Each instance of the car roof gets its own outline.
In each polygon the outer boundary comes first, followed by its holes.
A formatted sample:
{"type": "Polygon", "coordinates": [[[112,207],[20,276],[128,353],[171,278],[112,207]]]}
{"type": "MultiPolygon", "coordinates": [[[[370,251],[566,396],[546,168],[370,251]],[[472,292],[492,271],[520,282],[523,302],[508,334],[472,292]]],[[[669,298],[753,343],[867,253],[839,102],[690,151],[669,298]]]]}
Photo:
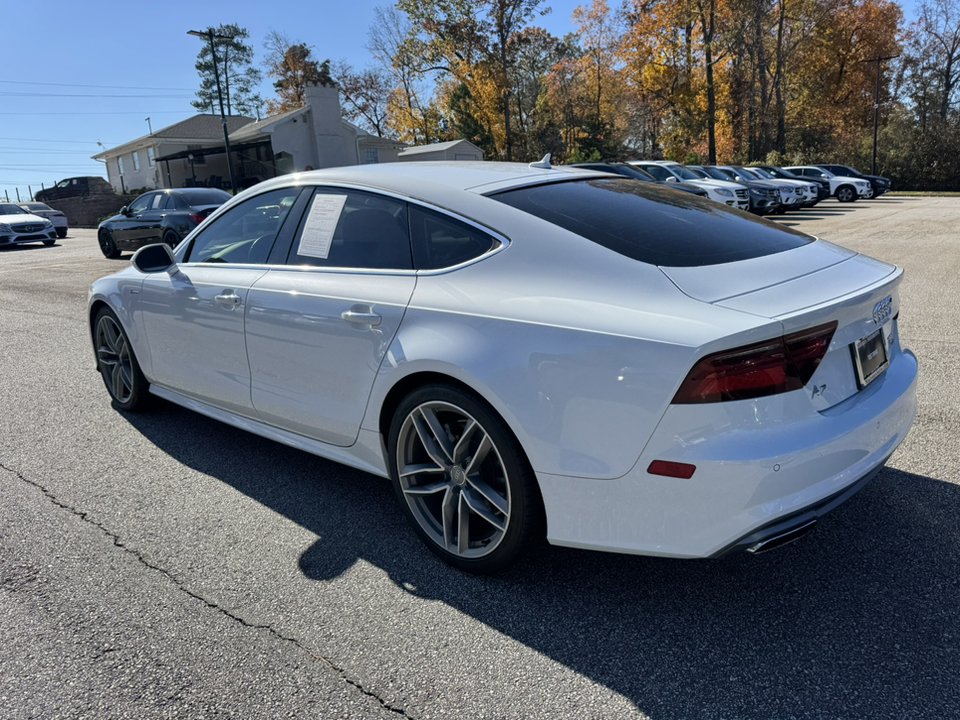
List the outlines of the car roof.
{"type": "Polygon", "coordinates": [[[271,179],[254,187],[258,192],[289,185],[291,181],[312,184],[326,182],[356,184],[412,196],[432,195],[441,190],[469,191],[481,194],[537,183],[571,179],[570,174],[578,173],[584,176],[595,176],[599,171],[558,166],[554,168],[533,167],[527,164],[482,161],[472,162],[403,162],[339,167],[305,172],[271,179]]]}

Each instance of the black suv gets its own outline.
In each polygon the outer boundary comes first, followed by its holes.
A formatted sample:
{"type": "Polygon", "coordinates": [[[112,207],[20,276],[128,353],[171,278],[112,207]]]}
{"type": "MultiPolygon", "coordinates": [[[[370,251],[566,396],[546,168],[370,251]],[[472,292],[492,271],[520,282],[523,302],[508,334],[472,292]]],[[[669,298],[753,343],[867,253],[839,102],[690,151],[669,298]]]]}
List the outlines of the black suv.
{"type": "Polygon", "coordinates": [[[836,175],[852,177],[863,179],[869,181],[872,191],[871,198],[876,198],[890,190],[892,185],[891,180],[885,177],[863,174],[849,166],[834,164],[818,164],[815,166],[828,170],[836,175]]]}
{"type": "Polygon", "coordinates": [[[85,196],[91,194],[115,194],[112,187],[103,177],[87,176],[70,178],[58,182],[55,186],[37,192],[33,198],[38,202],[45,202],[70,197],[85,196]]]}

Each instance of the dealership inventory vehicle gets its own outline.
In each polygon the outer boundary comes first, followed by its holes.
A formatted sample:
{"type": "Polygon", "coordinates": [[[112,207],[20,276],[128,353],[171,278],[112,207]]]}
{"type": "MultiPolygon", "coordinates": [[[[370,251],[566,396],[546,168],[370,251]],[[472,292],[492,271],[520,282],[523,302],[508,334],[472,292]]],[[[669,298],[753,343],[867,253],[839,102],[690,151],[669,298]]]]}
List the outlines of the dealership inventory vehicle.
{"type": "Polygon", "coordinates": [[[746,211],[750,207],[748,190],[743,184],[709,178],[705,178],[682,165],[672,161],[629,161],[630,165],[638,167],[653,176],[658,180],[666,182],[685,182],[699,186],[708,191],[710,199],[720,203],[746,211]]]}
{"type": "Polygon", "coordinates": [[[734,181],[747,187],[749,191],[749,210],[755,214],[766,215],[779,211],[783,204],[781,197],[781,189],[773,184],[759,181],[754,178],[748,178],[725,167],[688,165],[687,168],[694,173],[701,173],[707,179],[734,181]]]}
{"type": "Polygon", "coordinates": [[[871,186],[872,194],[867,196],[875,198],[890,190],[892,184],[889,178],[872,175],[866,175],[849,166],[836,164],[817,164],[817,166],[838,175],[845,176],[867,180],[871,186]]]}
{"type": "Polygon", "coordinates": [[[58,238],[65,238],[68,231],[68,221],[66,216],[63,212],[54,209],[42,202],[24,202],[18,203],[21,208],[33,215],[47,219],[52,223],[56,231],[58,238]]]}
{"type": "Polygon", "coordinates": [[[151,191],[138,197],[128,206],[123,207],[119,214],[104,221],[98,226],[98,242],[104,256],[111,259],[119,257],[122,250],[134,250],[153,243],[162,242],[174,247],[212,212],[232,196],[224,190],[208,188],[188,188],[151,191]]]}
{"type": "Polygon", "coordinates": [[[668,183],[658,180],[643,170],[630,164],[619,162],[588,162],[570,164],[569,167],[581,168],[616,174],[647,182],[657,183],[703,197],[709,197],[708,192],[699,186],[684,182],[672,182],[668,183]]]}
{"type": "Polygon", "coordinates": [[[752,171],[758,172],[763,177],[769,176],[778,180],[786,180],[794,182],[801,182],[809,184],[816,191],[817,203],[831,197],[830,183],[826,178],[818,177],[796,175],[776,166],[762,165],[753,165],[747,167],[752,171]]]}
{"type": "Polygon", "coordinates": [[[854,202],[860,197],[869,197],[872,191],[869,181],[847,176],[839,176],[828,170],[815,166],[790,166],[783,169],[803,178],[819,178],[827,181],[830,186],[831,195],[835,197],[841,202],[854,202]]]}
{"type": "Polygon", "coordinates": [[[917,359],[899,343],[901,269],[703,198],[601,172],[531,163],[398,163],[336,168],[278,177],[246,190],[213,213],[173,250],[164,243],[141,248],[126,269],[92,284],[87,314],[96,367],[116,408],[135,412],[155,395],[240,428],[390,479],[402,511],[423,542],[444,561],[469,572],[488,573],[508,567],[540,536],[557,545],[680,558],[717,557],[736,550],[762,551],[796,539],[875,476],[906,435],[916,414],[917,359]]]}
{"type": "Polygon", "coordinates": [[[56,230],[49,219],[29,213],[17,204],[9,203],[0,203],[0,246],[39,242],[49,246],[55,244],[57,236],[56,230]]]}

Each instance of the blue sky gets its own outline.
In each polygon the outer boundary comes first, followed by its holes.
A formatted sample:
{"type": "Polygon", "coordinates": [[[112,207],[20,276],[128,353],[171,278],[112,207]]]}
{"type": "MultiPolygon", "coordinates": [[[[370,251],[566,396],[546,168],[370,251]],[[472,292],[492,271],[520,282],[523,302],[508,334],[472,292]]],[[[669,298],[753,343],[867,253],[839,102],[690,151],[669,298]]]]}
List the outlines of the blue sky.
{"type": "MultiPolygon", "coordinates": [[[[90,158],[100,151],[99,142],[110,148],[159,129],[191,116],[196,112],[189,104],[200,81],[194,66],[203,41],[186,32],[232,22],[248,29],[258,62],[264,60],[263,40],[272,29],[311,46],[317,59],[345,60],[358,69],[369,65],[369,56],[364,47],[376,7],[392,4],[389,0],[251,2],[208,0],[167,0],[161,3],[118,2],[114,0],[5,0],[5,18],[20,18],[6,24],[0,68],[0,197],[7,193],[15,202],[17,188],[25,201],[29,185],[34,192],[68,176],[105,175],[103,164],[90,158]]],[[[579,0],[545,1],[554,11],[537,22],[559,36],[572,30],[570,18],[579,0]]],[[[273,95],[270,87],[263,88],[265,98],[273,95]]]]}
{"type": "MultiPolygon", "coordinates": [[[[257,61],[264,60],[263,40],[272,29],[312,46],[316,59],[345,60],[359,70],[370,63],[364,46],[376,6],[391,5],[390,0],[286,0],[279,2],[200,0],[166,0],[160,4],[110,0],[5,0],[4,60],[0,66],[0,195],[16,200],[16,191],[25,199],[29,187],[35,192],[68,176],[106,175],[102,163],[90,159],[103,147],[110,148],[194,115],[190,102],[199,83],[194,65],[203,40],[187,35],[187,31],[233,22],[249,30],[257,61]]],[[[543,5],[554,11],[536,22],[559,37],[572,30],[572,10],[588,0],[545,0],[543,5]]],[[[271,88],[264,86],[262,95],[272,96],[271,88]]],[[[903,7],[912,8],[912,0],[902,2],[903,7]]]]}

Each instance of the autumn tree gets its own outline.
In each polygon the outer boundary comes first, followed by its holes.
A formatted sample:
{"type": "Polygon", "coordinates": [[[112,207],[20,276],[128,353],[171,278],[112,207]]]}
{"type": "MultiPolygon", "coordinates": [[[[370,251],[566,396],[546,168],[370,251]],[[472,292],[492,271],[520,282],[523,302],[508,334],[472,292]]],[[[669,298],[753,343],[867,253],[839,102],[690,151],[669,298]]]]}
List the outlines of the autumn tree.
{"type": "Polygon", "coordinates": [[[278,97],[267,101],[268,112],[273,115],[303,106],[305,102],[305,91],[308,84],[331,86],[335,85],[330,73],[330,60],[319,62],[313,59],[311,48],[304,43],[291,41],[287,36],[276,31],[272,31],[268,34],[265,46],[268,52],[267,59],[268,76],[275,79],[274,86],[278,97]]]}
{"type": "Polygon", "coordinates": [[[253,65],[254,51],[252,46],[243,41],[250,37],[248,31],[235,24],[226,24],[207,30],[212,33],[217,63],[215,71],[210,41],[205,39],[195,66],[202,82],[196,93],[197,99],[190,102],[197,110],[213,114],[218,112],[217,72],[218,73],[226,115],[232,115],[234,110],[241,114],[258,115],[264,102],[256,91],[262,79],[261,71],[253,65]]]}
{"type": "Polygon", "coordinates": [[[483,115],[497,114],[497,127],[492,128],[497,136],[498,155],[508,160],[513,159],[514,134],[512,124],[512,104],[509,97],[513,69],[512,58],[508,48],[511,37],[522,30],[537,13],[542,0],[398,0],[398,6],[408,17],[416,32],[411,33],[408,43],[418,48],[417,57],[421,58],[420,72],[435,71],[450,74],[454,81],[467,87],[475,109],[483,115]]]}
{"type": "Polygon", "coordinates": [[[343,117],[380,137],[384,137],[387,129],[387,120],[391,85],[389,76],[381,70],[371,69],[356,72],[346,61],[340,61],[334,64],[331,73],[340,90],[342,113],[343,117]]]}
{"type": "Polygon", "coordinates": [[[390,89],[386,97],[387,107],[386,125],[392,137],[414,145],[431,143],[439,140],[443,113],[438,103],[433,98],[432,85],[425,80],[422,58],[425,52],[409,17],[395,7],[375,8],[374,21],[369,30],[366,48],[371,54],[375,68],[389,77],[390,89]]]}

